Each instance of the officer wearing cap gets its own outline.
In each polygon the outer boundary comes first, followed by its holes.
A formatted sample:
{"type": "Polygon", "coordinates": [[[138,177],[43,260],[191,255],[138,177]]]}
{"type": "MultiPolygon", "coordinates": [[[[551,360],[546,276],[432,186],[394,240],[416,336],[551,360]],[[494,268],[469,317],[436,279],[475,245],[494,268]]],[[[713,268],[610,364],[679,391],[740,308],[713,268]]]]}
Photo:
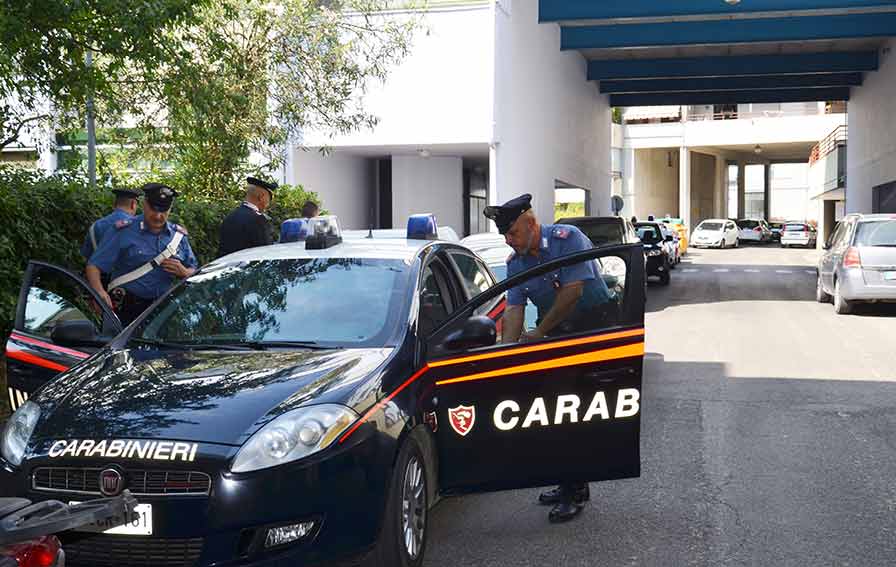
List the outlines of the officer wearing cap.
{"type": "MultiPolygon", "coordinates": [[[[609,302],[610,294],[595,262],[582,262],[525,282],[509,290],[507,296],[507,306],[503,318],[503,343],[526,342],[593,328],[595,311],[609,302]],[[524,329],[524,317],[527,300],[536,306],[538,314],[536,327],[530,330],[524,329]]],[[[563,256],[592,249],[592,243],[577,227],[565,225],[540,225],[531,207],[531,195],[525,194],[499,206],[486,207],[483,215],[494,221],[507,242],[515,251],[507,260],[508,277],[563,256]]],[[[588,485],[584,482],[557,487],[540,495],[539,502],[546,505],[555,505],[548,515],[551,522],[569,521],[577,516],[590,496],[588,485]]]]}
{"type": "Polygon", "coordinates": [[[172,188],[160,183],[147,183],[142,188],[144,195],[143,214],[130,221],[119,222],[103,239],[89,260],[86,272],[88,282],[106,302],[115,307],[122,323],[128,324],[143,312],[149,305],[166,292],[177,279],[183,279],[195,273],[198,263],[189,243],[186,230],[181,226],[168,221],[169,212],[173,201],[177,194],[172,188]],[[111,281],[104,290],[101,280],[101,273],[111,274],[111,281]],[[117,299],[114,303],[110,294],[117,299]]]}
{"type": "Polygon", "coordinates": [[[277,184],[252,177],[247,177],[246,199],[223,220],[220,230],[220,236],[219,257],[247,248],[270,245],[272,241],[269,222],[269,218],[264,214],[271,204],[277,184]]]}
{"type": "Polygon", "coordinates": [[[139,198],[141,194],[139,190],[119,188],[111,191],[115,194],[114,211],[92,223],[88,230],[80,251],[85,260],[89,259],[109,229],[119,222],[132,221],[136,215],[139,198]]]}

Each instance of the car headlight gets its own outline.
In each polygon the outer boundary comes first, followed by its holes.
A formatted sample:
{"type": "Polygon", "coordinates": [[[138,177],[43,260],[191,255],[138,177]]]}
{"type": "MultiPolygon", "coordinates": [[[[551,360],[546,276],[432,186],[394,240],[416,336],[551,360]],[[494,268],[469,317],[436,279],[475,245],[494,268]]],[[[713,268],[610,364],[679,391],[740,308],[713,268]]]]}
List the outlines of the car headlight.
{"type": "Polygon", "coordinates": [[[0,442],[0,452],[5,460],[16,466],[20,465],[24,456],[27,445],[40,416],[40,407],[32,401],[26,401],[13,415],[6,424],[2,434],[2,442],[0,442]]]}
{"type": "Polygon", "coordinates": [[[659,256],[662,254],[662,250],[656,249],[651,250],[647,251],[647,256],[659,256]]]}
{"type": "Polygon", "coordinates": [[[237,454],[231,466],[231,471],[237,473],[248,472],[273,467],[304,458],[326,448],[360,417],[348,407],[332,404],[323,404],[296,409],[276,418],[257,431],[242,447],[237,454]]]}

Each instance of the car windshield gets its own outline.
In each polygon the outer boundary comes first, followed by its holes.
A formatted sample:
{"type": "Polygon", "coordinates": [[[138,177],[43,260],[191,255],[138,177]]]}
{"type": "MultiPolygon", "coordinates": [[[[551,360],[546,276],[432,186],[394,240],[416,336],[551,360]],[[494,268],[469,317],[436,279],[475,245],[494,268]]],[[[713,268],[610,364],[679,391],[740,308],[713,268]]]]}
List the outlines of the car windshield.
{"type": "Polygon", "coordinates": [[[584,222],[575,224],[591,241],[595,247],[619,244],[623,244],[623,231],[621,223],[613,222],[584,222]]]}
{"type": "Polygon", "coordinates": [[[856,235],[855,242],[855,246],[879,246],[896,247],[896,219],[891,220],[869,221],[859,223],[856,235]]]}
{"type": "Polygon", "coordinates": [[[132,337],[149,341],[179,344],[226,344],[303,343],[324,347],[366,347],[393,346],[398,337],[399,323],[407,305],[409,268],[402,260],[358,258],[303,258],[253,261],[220,265],[191,277],[162,301],[140,325],[132,337]]]}
{"type": "Polygon", "coordinates": [[[788,231],[801,232],[808,231],[808,227],[804,224],[787,224],[784,228],[785,232],[788,231]]]}
{"type": "Polygon", "coordinates": [[[650,244],[654,244],[662,241],[662,237],[657,227],[650,225],[636,225],[636,229],[639,237],[643,243],[650,244]]]}
{"type": "Polygon", "coordinates": [[[710,231],[717,231],[721,230],[723,226],[722,223],[716,222],[704,222],[698,226],[697,230],[710,231]]]}
{"type": "Polygon", "coordinates": [[[754,229],[760,226],[760,222],[753,220],[738,220],[737,225],[742,229],[754,229]]]}

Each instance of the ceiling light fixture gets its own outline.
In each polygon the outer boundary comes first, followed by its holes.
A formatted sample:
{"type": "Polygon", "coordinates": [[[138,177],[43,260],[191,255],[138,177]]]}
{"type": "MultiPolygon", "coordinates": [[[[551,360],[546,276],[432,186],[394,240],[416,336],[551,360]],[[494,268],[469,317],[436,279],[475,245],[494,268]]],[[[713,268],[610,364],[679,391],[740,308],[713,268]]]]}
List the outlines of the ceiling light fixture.
{"type": "Polygon", "coordinates": [[[423,158],[428,158],[432,155],[431,154],[430,150],[426,149],[419,149],[417,152],[420,157],[423,158]]]}
{"type": "Polygon", "coordinates": [[[724,0],[726,4],[734,6],[735,5],[739,4],[741,0],[724,0]]]}
{"type": "Polygon", "coordinates": [[[757,144],[754,148],[754,153],[758,155],[762,153],[763,151],[761,145],[757,144]]]}

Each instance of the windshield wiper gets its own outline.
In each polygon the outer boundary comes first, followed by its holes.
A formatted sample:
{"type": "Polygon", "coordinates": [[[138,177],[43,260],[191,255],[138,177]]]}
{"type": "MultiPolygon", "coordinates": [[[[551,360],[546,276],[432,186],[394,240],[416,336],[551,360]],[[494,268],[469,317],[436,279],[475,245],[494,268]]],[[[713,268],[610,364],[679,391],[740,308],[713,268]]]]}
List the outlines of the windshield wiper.
{"type": "Polygon", "coordinates": [[[327,348],[314,341],[241,341],[235,344],[242,345],[251,348],[262,350],[268,348],[303,348],[318,349],[327,348]]]}
{"type": "Polygon", "coordinates": [[[252,346],[241,343],[232,344],[228,343],[213,343],[183,342],[175,342],[163,341],[155,339],[148,339],[135,337],[128,340],[141,344],[161,348],[179,350],[239,350],[237,351],[251,350],[252,346]]]}

